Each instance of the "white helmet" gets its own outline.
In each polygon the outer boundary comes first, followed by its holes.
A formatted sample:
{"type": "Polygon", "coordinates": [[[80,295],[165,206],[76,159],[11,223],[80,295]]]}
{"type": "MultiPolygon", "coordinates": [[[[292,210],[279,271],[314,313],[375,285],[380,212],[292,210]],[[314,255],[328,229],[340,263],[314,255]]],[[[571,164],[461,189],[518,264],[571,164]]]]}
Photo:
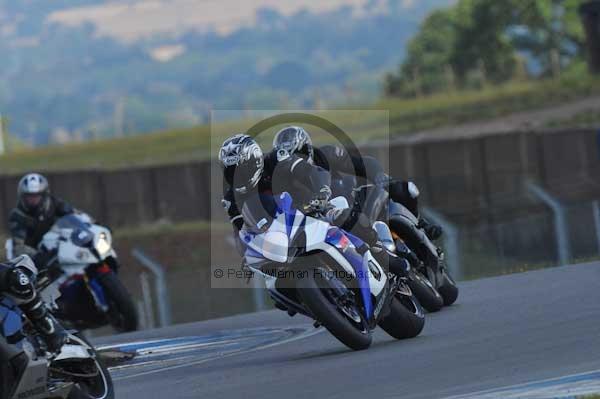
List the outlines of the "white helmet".
{"type": "Polygon", "coordinates": [[[37,173],[31,173],[22,177],[18,184],[18,189],[17,191],[19,203],[23,209],[29,213],[38,213],[40,209],[42,209],[48,199],[50,191],[48,181],[45,177],[37,173]]]}

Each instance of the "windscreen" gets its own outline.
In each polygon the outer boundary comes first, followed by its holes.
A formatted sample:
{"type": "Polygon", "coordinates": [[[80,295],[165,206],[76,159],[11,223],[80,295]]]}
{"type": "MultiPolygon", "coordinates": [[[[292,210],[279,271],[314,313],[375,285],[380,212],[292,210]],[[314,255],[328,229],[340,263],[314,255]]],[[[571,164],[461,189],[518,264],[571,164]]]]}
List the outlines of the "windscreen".
{"type": "Polygon", "coordinates": [[[253,196],[244,202],[242,210],[242,214],[245,226],[249,231],[258,232],[265,231],[270,226],[277,211],[277,206],[272,195],[264,195],[262,194],[258,196],[253,196]]]}
{"type": "Polygon", "coordinates": [[[84,230],[89,229],[90,225],[82,220],[78,215],[74,214],[70,214],[63,217],[57,220],[55,226],[62,229],[82,229],[84,230]]]}

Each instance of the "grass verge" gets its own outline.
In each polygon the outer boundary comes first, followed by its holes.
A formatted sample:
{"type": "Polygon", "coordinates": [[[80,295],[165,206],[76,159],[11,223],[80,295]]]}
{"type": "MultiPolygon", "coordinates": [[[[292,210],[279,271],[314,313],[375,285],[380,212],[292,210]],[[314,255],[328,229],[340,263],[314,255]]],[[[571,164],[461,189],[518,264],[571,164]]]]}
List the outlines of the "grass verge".
{"type": "MultiPolygon", "coordinates": [[[[497,117],[520,111],[546,107],[586,97],[600,93],[600,79],[583,74],[570,74],[558,80],[522,82],[515,82],[500,86],[491,86],[481,90],[446,93],[419,99],[384,99],[361,110],[389,110],[390,122],[389,130],[392,137],[409,134],[418,131],[497,117]]],[[[251,121],[244,120],[219,124],[217,131],[212,132],[208,125],[193,128],[151,133],[123,138],[34,149],[21,149],[0,157],[0,173],[18,173],[31,170],[48,171],[83,169],[112,169],[148,165],[182,162],[207,158],[211,151],[211,141],[220,142],[228,135],[248,127],[251,121]]],[[[350,116],[347,124],[358,132],[357,142],[364,142],[386,135],[388,126],[381,126],[377,121],[350,116]]]]}

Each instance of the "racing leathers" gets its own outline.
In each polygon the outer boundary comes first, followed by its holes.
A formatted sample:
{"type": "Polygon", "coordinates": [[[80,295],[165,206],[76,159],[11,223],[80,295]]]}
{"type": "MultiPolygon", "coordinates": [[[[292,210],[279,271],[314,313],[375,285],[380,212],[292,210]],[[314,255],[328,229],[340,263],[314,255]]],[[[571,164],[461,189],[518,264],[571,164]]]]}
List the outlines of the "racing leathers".
{"type": "Polygon", "coordinates": [[[13,244],[13,255],[17,256],[25,254],[31,257],[38,268],[42,269],[48,266],[55,257],[56,254],[48,251],[38,251],[38,246],[44,236],[51,228],[58,218],[75,212],[75,209],[67,202],[59,198],[49,195],[47,200],[39,211],[34,214],[30,213],[20,204],[10,212],[8,220],[9,230],[13,244]]]}

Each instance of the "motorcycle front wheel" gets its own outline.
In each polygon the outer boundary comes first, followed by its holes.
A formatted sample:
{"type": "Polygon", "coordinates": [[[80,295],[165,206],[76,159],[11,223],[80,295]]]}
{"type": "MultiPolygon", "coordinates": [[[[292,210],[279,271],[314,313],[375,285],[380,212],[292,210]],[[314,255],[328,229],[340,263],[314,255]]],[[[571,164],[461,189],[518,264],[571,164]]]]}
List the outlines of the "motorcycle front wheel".
{"type": "Polygon", "coordinates": [[[449,274],[445,268],[442,268],[442,280],[441,284],[438,289],[438,291],[443,298],[445,306],[449,306],[453,304],[457,300],[459,292],[457,285],[453,278],[449,274]]]}
{"type": "Polygon", "coordinates": [[[413,295],[398,292],[390,304],[390,312],[386,317],[379,321],[378,325],[391,336],[397,339],[404,339],[413,338],[419,335],[423,330],[425,323],[425,317],[421,306],[417,298],[413,295]]]}
{"type": "Polygon", "coordinates": [[[316,320],[341,342],[345,345],[354,350],[363,350],[369,347],[372,342],[372,337],[371,332],[362,319],[358,310],[350,306],[339,303],[334,293],[335,287],[319,273],[308,272],[305,278],[300,279],[296,282],[296,286],[298,293],[304,304],[314,316],[316,320]]]}
{"type": "MultiPolygon", "coordinates": [[[[81,334],[76,334],[74,340],[80,340],[88,346],[92,347],[91,351],[93,351],[95,356],[91,358],[89,364],[80,365],[77,370],[73,370],[78,376],[72,389],[68,396],[68,399],[114,399],[115,395],[114,390],[114,385],[109,371],[99,359],[92,346],[81,334]]],[[[73,368],[73,365],[68,366],[73,368]]]]}
{"type": "Polygon", "coordinates": [[[129,332],[138,330],[138,315],[137,310],[131,295],[115,273],[111,272],[102,276],[100,279],[101,284],[104,289],[109,306],[109,320],[112,326],[119,332],[129,332]]]}
{"type": "Polygon", "coordinates": [[[436,312],[442,309],[444,305],[444,298],[426,277],[418,271],[413,269],[411,272],[410,278],[408,284],[413,293],[417,298],[422,307],[429,312],[436,312]]]}

